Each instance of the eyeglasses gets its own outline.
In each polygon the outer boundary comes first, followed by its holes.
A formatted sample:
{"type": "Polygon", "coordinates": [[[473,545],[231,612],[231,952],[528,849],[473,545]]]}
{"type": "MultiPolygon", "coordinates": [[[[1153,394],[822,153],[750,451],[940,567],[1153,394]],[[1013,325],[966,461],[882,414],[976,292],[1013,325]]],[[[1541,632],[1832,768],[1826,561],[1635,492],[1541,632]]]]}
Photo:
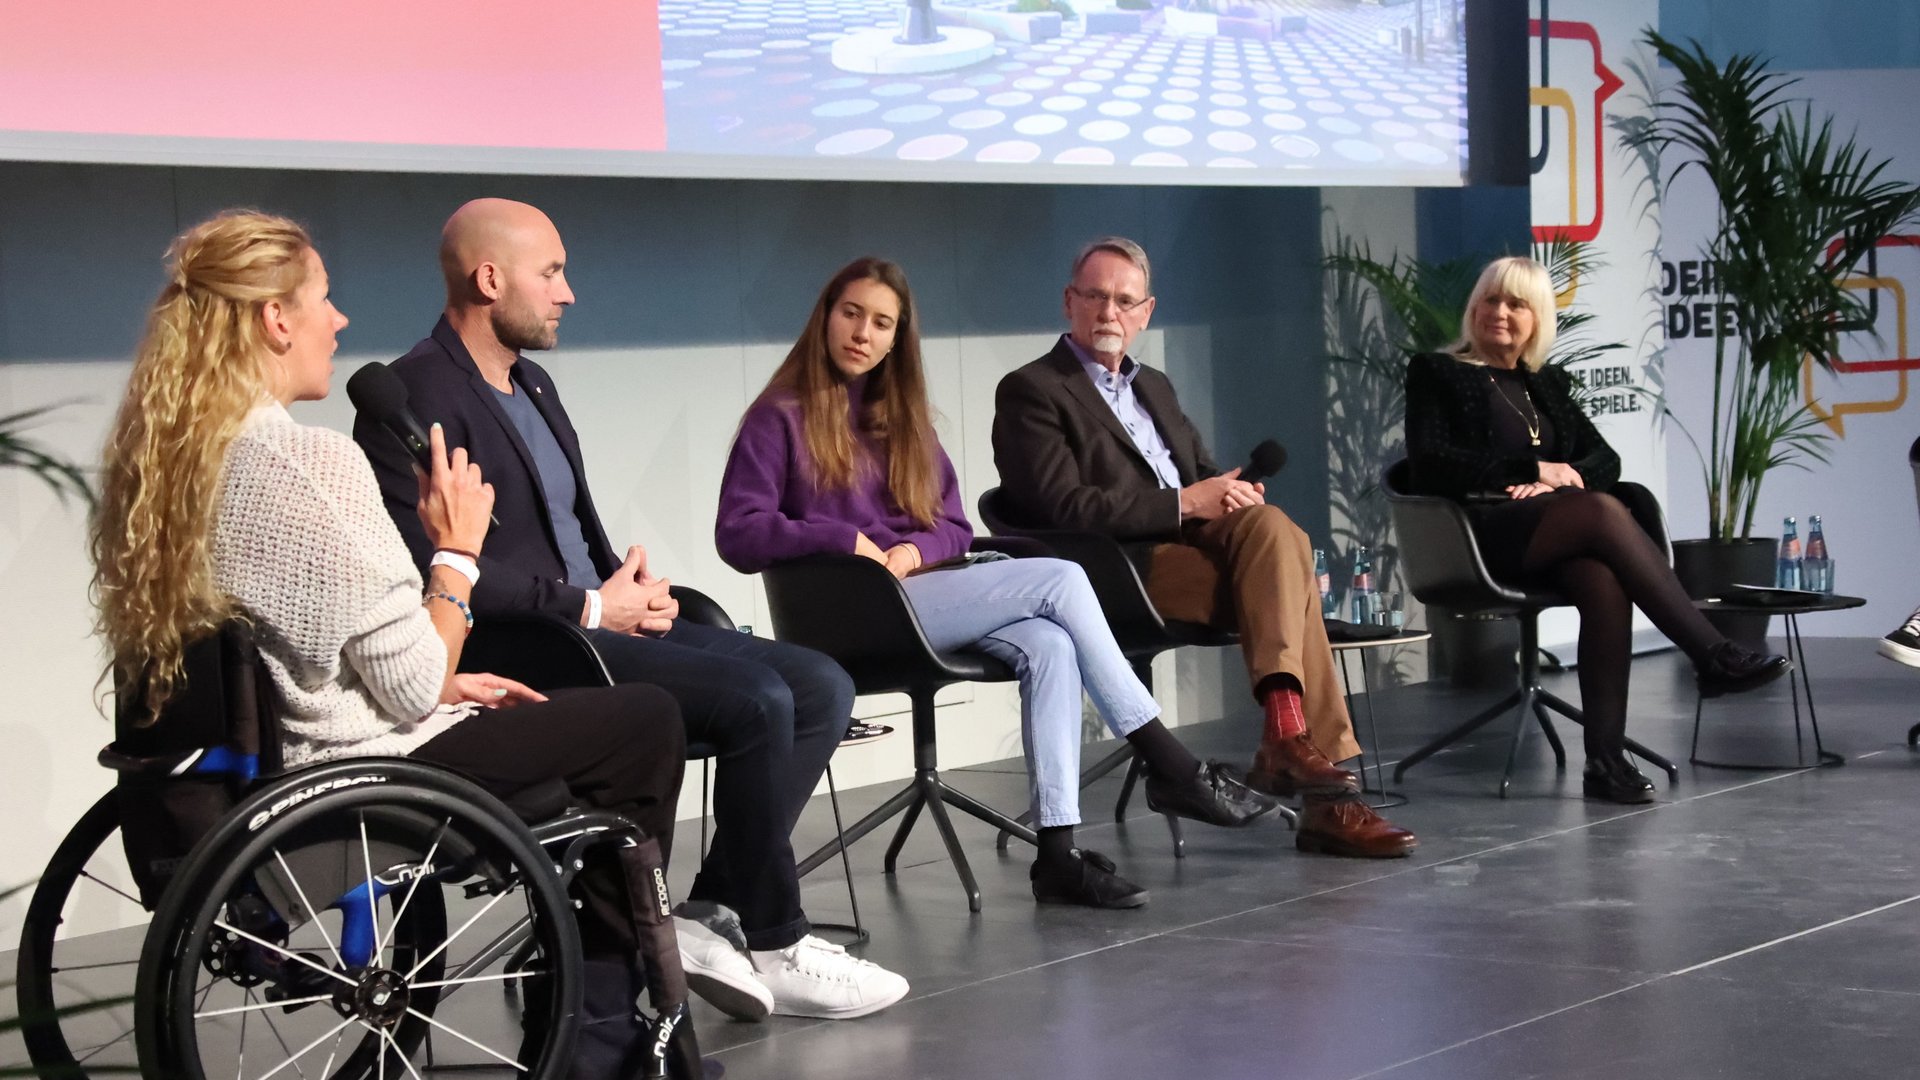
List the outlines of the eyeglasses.
{"type": "Polygon", "coordinates": [[[1109,302],[1113,303],[1122,315],[1131,315],[1151,300],[1151,296],[1138,298],[1122,295],[1117,297],[1104,291],[1087,289],[1069,286],[1068,291],[1086,303],[1103,311],[1109,302]]]}

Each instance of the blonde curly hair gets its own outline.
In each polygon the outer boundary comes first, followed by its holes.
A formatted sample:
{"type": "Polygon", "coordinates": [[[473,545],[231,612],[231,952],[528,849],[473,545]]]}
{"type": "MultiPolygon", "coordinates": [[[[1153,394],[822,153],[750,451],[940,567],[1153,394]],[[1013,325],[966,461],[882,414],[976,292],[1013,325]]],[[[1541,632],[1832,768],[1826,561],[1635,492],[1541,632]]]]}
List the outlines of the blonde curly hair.
{"type": "Polygon", "coordinates": [[[287,218],[248,210],[222,212],[176,238],[166,254],[168,280],[149,314],[123,400],[104,448],[102,492],[89,529],[98,630],[110,644],[115,690],[126,694],[142,676],[147,723],[175,691],[182,675],[185,646],[235,613],[234,604],[215,588],[210,550],[226,451],[249,411],[269,393],[269,351],[260,312],[270,300],[289,305],[308,275],[309,234],[287,218]]]}

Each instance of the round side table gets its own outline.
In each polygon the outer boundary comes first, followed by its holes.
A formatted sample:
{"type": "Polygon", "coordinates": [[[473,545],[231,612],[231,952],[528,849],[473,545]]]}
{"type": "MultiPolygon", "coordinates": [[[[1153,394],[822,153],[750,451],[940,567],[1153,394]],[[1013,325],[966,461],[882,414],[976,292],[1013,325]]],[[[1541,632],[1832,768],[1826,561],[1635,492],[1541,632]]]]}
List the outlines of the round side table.
{"type": "Polygon", "coordinates": [[[1371,685],[1369,656],[1374,649],[1411,644],[1428,640],[1432,635],[1428,631],[1402,629],[1390,636],[1371,638],[1341,638],[1330,628],[1329,643],[1339,665],[1350,715],[1354,712],[1348,654],[1357,654],[1366,698],[1366,715],[1370,752],[1364,749],[1360,757],[1360,775],[1363,795],[1377,795],[1379,800],[1368,802],[1371,807],[1384,808],[1405,805],[1409,798],[1403,794],[1386,788],[1384,765],[1381,759],[1371,685]],[[1373,762],[1374,782],[1369,786],[1368,775],[1369,756],[1373,762]]]}
{"type": "Polygon", "coordinates": [[[1811,674],[1806,661],[1799,623],[1799,616],[1861,607],[1867,602],[1861,596],[1831,595],[1826,597],[1779,603],[1715,598],[1695,601],[1701,611],[1783,616],[1788,657],[1794,666],[1789,675],[1796,744],[1796,760],[1789,763],[1757,763],[1712,761],[1700,758],[1698,751],[1704,696],[1697,697],[1689,761],[1698,766],[1763,771],[1773,771],[1844,765],[1846,760],[1841,754],[1826,749],[1821,739],[1811,686],[1811,674]],[[1807,724],[1812,730],[1814,757],[1807,760],[1802,732],[1801,702],[1804,697],[1807,724]]]}

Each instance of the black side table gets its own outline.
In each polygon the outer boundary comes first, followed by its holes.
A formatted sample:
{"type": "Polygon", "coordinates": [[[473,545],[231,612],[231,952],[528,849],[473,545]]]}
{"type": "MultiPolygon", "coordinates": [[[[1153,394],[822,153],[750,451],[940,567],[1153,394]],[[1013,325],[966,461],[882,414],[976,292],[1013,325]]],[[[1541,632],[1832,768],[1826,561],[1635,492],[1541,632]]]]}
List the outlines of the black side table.
{"type": "Polygon", "coordinates": [[[1799,623],[1801,615],[1858,608],[1866,603],[1863,597],[1832,595],[1820,599],[1786,603],[1741,602],[1713,599],[1696,601],[1696,606],[1703,611],[1783,616],[1788,655],[1795,668],[1789,673],[1796,739],[1796,760],[1790,763],[1734,763],[1705,760],[1697,755],[1703,700],[1697,696],[1690,760],[1693,764],[1720,768],[1769,771],[1844,765],[1846,758],[1824,747],[1819,730],[1811,686],[1811,674],[1806,662],[1799,623]],[[1806,759],[1801,723],[1801,701],[1804,696],[1807,721],[1812,731],[1815,755],[1811,762],[1806,759]]]}
{"type": "Polygon", "coordinates": [[[1431,633],[1419,630],[1400,630],[1387,637],[1365,638],[1341,638],[1335,626],[1329,624],[1329,643],[1339,665],[1350,716],[1353,712],[1350,667],[1347,661],[1348,653],[1358,653],[1367,706],[1366,714],[1370,752],[1361,753],[1359,770],[1363,795],[1378,795],[1380,800],[1368,803],[1377,809],[1405,805],[1409,798],[1403,794],[1386,788],[1384,766],[1380,754],[1370,677],[1369,653],[1378,648],[1411,644],[1431,639],[1431,633]],[[1369,756],[1373,763],[1374,781],[1370,786],[1367,775],[1369,756]]]}

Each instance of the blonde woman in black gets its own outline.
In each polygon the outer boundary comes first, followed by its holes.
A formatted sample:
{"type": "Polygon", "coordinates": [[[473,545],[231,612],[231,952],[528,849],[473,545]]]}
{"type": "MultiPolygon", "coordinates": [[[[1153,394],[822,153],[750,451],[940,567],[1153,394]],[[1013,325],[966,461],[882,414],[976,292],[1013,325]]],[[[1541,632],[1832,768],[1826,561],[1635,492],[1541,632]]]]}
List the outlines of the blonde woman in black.
{"type": "Polygon", "coordinates": [[[1633,608],[1636,604],[1694,662],[1701,691],[1708,696],[1756,689],[1790,670],[1785,656],[1756,654],[1727,639],[1696,610],[1659,549],[1612,490],[1619,481],[1620,460],[1574,398],[1570,373],[1544,364],[1555,335],[1554,296],[1548,271],[1530,258],[1510,257],[1494,261],[1480,275],[1463,316],[1463,338],[1445,351],[1415,356],[1406,373],[1406,427],[1411,488],[1416,492],[1462,500],[1491,573],[1519,585],[1550,589],[1566,597],[1581,613],[1578,662],[1587,762],[1582,785],[1586,796],[1618,803],[1651,802],[1653,784],[1630,764],[1623,751],[1633,608]]]}

